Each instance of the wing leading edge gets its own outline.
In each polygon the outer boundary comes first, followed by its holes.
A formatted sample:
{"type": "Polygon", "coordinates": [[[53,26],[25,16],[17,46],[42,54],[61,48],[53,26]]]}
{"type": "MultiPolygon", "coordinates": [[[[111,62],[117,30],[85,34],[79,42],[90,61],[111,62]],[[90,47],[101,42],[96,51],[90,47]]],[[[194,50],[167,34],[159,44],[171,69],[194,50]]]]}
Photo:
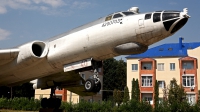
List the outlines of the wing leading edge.
{"type": "Polygon", "coordinates": [[[18,48],[15,48],[11,49],[0,49],[0,65],[6,64],[7,63],[11,61],[17,57],[19,53],[19,49],[18,48]]]}

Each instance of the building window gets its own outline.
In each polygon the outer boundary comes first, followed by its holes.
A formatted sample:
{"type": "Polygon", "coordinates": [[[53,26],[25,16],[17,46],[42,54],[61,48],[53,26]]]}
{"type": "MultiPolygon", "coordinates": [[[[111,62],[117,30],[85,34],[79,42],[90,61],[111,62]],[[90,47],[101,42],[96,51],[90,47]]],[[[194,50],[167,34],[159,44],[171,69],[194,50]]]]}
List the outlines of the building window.
{"type": "Polygon", "coordinates": [[[165,81],[158,81],[159,88],[164,88],[165,86],[165,81]]]}
{"type": "Polygon", "coordinates": [[[173,71],[175,70],[175,63],[170,63],[170,70],[173,71]]]}
{"type": "Polygon", "coordinates": [[[98,68],[98,69],[99,74],[102,70],[101,68],[98,68]]]}
{"type": "Polygon", "coordinates": [[[88,102],[93,102],[93,99],[88,99],[88,102]]]}
{"type": "Polygon", "coordinates": [[[152,85],[152,76],[142,76],[142,86],[145,87],[151,87],[152,85]]]}
{"type": "Polygon", "coordinates": [[[152,68],[152,63],[150,62],[142,62],[142,70],[151,70],[152,68]]]}
{"type": "Polygon", "coordinates": [[[183,61],[182,64],[182,68],[185,69],[193,69],[194,67],[194,61],[183,61]]]}
{"type": "Polygon", "coordinates": [[[158,63],[158,71],[164,71],[164,63],[158,63]]]}
{"type": "Polygon", "coordinates": [[[194,76],[182,76],[182,82],[184,87],[189,87],[194,86],[194,76]]]}
{"type": "Polygon", "coordinates": [[[145,101],[150,104],[153,104],[153,96],[152,98],[153,94],[151,93],[142,93],[142,97],[143,101],[145,101]]]}
{"type": "Polygon", "coordinates": [[[138,64],[132,64],[132,71],[138,71],[138,64]]]}
{"type": "Polygon", "coordinates": [[[153,104],[152,101],[152,97],[144,97],[144,101],[148,102],[149,104],[153,104]]]}
{"type": "Polygon", "coordinates": [[[186,96],[187,100],[190,105],[194,105],[196,101],[195,94],[187,94],[186,96]]]}

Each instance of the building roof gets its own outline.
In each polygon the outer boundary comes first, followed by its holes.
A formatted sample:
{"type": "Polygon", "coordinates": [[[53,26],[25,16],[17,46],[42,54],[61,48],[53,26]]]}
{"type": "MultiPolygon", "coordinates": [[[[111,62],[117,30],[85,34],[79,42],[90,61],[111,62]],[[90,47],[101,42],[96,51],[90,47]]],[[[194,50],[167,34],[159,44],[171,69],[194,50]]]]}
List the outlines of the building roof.
{"type": "Polygon", "coordinates": [[[145,58],[149,57],[150,58],[167,57],[184,57],[188,56],[187,50],[190,49],[194,49],[200,46],[200,42],[184,43],[182,43],[182,39],[184,38],[179,38],[179,43],[171,43],[165,44],[148,49],[146,52],[140,54],[134,55],[130,55],[126,57],[127,59],[132,58],[145,58]]]}

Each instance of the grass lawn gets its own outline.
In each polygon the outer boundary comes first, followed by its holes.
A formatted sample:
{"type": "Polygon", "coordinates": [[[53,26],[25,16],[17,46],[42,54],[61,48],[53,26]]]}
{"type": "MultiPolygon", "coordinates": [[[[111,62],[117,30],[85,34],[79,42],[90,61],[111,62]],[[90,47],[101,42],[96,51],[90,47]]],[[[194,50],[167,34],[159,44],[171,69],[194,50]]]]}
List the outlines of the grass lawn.
{"type": "Polygon", "coordinates": [[[1,109],[0,112],[39,112],[37,111],[25,111],[15,110],[11,110],[1,109]]]}

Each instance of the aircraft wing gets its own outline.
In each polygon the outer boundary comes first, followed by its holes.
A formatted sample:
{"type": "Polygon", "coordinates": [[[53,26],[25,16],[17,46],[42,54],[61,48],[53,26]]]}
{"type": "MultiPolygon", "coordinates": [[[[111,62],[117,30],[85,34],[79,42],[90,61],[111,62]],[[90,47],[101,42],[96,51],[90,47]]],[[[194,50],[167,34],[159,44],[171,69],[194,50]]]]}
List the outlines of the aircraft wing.
{"type": "Polygon", "coordinates": [[[17,57],[19,53],[19,49],[17,48],[14,48],[10,49],[0,49],[0,65],[6,64],[7,63],[11,61],[17,57]]]}
{"type": "Polygon", "coordinates": [[[80,85],[82,86],[72,87],[67,87],[66,89],[81,96],[91,96],[97,94],[93,92],[89,92],[85,91],[84,85],[80,85]]]}
{"type": "Polygon", "coordinates": [[[44,89],[51,87],[55,86],[53,85],[55,84],[60,85],[58,86],[62,88],[66,88],[66,89],[81,96],[89,96],[97,94],[93,92],[87,92],[84,87],[85,81],[80,75],[78,72],[79,71],[74,70],[76,71],[62,72],[58,73],[38,79],[36,80],[38,81],[31,81],[31,83],[34,83],[33,88],[35,89],[39,88],[44,89]]]}

